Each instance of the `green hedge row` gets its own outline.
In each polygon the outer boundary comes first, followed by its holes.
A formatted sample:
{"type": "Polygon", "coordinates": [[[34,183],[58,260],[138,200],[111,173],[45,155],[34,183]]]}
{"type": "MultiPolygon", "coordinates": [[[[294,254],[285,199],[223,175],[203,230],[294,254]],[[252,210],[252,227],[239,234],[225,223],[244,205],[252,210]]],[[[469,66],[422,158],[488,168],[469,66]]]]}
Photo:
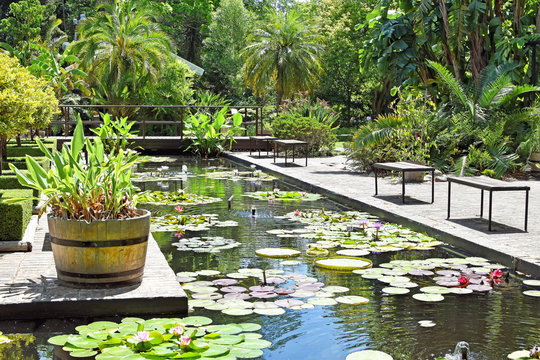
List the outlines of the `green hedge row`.
{"type": "Polygon", "coordinates": [[[32,214],[32,201],[30,200],[32,196],[32,190],[20,189],[15,190],[3,189],[0,192],[2,196],[0,199],[0,240],[14,240],[18,241],[22,239],[27,226],[30,221],[32,214]],[[15,204],[8,204],[2,201],[8,198],[27,198],[29,199],[15,204]]]}
{"type": "MultiPolygon", "coordinates": [[[[27,154],[31,156],[36,156],[40,157],[45,156],[35,141],[27,140],[21,140],[21,146],[17,146],[16,142],[12,142],[8,143],[7,148],[7,157],[23,157],[27,154]]],[[[57,148],[57,139],[53,138],[40,139],[46,148],[51,151],[57,148]]]]}
{"type": "MultiPolygon", "coordinates": [[[[10,169],[8,163],[12,164],[16,167],[21,170],[27,169],[26,163],[25,156],[21,156],[23,157],[8,157],[7,162],[3,162],[2,165],[2,170],[6,170],[10,169]]],[[[45,170],[46,171],[48,171],[50,167],[50,162],[47,158],[43,156],[40,157],[34,156],[31,157],[38,162],[45,170]]]]}
{"type": "MultiPolygon", "coordinates": [[[[3,173],[0,177],[0,189],[26,189],[32,191],[34,197],[38,198],[40,196],[40,192],[35,189],[29,189],[21,185],[11,169],[10,171],[3,171],[3,173]]],[[[38,200],[34,200],[33,203],[34,206],[37,206],[39,202],[38,200]]]]}

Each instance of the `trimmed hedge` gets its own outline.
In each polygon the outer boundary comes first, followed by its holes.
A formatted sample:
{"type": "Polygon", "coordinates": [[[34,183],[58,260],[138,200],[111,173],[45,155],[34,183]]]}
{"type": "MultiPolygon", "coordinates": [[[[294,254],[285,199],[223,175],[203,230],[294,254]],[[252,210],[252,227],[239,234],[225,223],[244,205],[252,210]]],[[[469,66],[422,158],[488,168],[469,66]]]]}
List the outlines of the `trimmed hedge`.
{"type": "MultiPolygon", "coordinates": [[[[21,156],[23,157],[8,157],[7,162],[3,162],[2,165],[2,170],[8,170],[10,169],[8,163],[10,163],[20,170],[27,169],[26,163],[25,156],[21,156]]],[[[47,158],[43,156],[39,157],[31,156],[35,160],[47,171],[50,169],[50,162],[47,158]]]]}
{"type": "Polygon", "coordinates": [[[32,191],[30,189],[26,190],[0,190],[0,194],[2,194],[2,198],[0,198],[0,240],[11,240],[18,241],[22,239],[27,226],[30,221],[32,214],[32,202],[30,199],[32,195],[32,191]],[[20,197],[26,197],[29,199],[15,204],[7,204],[2,201],[2,199],[11,198],[17,198],[20,197]]]}
{"type": "MultiPolygon", "coordinates": [[[[8,143],[7,148],[7,157],[23,157],[27,154],[31,156],[43,157],[45,155],[38,146],[36,142],[31,140],[21,140],[21,146],[17,146],[16,142],[12,142],[8,143]]],[[[40,139],[45,147],[50,151],[57,149],[57,138],[48,138],[46,139],[40,139]]]]}
{"type": "MultiPolygon", "coordinates": [[[[3,171],[3,175],[0,176],[0,189],[23,189],[32,191],[34,197],[39,198],[40,194],[39,190],[35,189],[31,189],[24,187],[19,182],[16,176],[12,171],[3,171]],[[11,174],[5,174],[9,172],[11,174]]],[[[34,206],[38,206],[39,200],[34,200],[33,203],[34,206]]]]}

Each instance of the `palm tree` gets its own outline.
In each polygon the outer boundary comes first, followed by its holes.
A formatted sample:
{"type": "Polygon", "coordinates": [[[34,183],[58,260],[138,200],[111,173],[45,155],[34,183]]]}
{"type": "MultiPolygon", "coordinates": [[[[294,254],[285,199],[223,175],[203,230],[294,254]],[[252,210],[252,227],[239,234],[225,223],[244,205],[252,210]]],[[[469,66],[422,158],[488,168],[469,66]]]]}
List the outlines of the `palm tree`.
{"type": "Polygon", "coordinates": [[[113,0],[110,2],[101,4],[96,8],[97,12],[95,16],[87,19],[80,24],[77,30],[78,39],[73,45],[71,51],[81,59],[81,66],[89,75],[88,80],[92,86],[97,99],[101,99],[111,104],[123,104],[139,100],[138,95],[143,87],[150,86],[158,77],[160,71],[166,59],[170,56],[172,45],[170,38],[163,32],[155,21],[159,14],[157,8],[152,6],[152,2],[141,0],[113,0]]]}
{"type": "Polygon", "coordinates": [[[293,11],[283,12],[276,10],[271,12],[269,20],[256,29],[249,45],[242,51],[241,55],[244,59],[243,71],[246,85],[251,87],[258,94],[264,94],[269,85],[273,85],[277,94],[277,104],[281,104],[283,98],[291,96],[294,92],[308,90],[316,83],[318,75],[322,70],[319,54],[322,49],[319,37],[314,28],[301,21],[298,14],[293,11]]]}

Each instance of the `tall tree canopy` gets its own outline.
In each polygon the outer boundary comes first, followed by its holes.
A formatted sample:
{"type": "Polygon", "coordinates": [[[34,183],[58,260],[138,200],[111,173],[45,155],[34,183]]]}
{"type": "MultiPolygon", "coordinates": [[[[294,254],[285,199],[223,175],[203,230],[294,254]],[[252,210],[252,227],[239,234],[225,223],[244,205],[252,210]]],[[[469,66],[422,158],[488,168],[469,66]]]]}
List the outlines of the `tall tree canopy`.
{"type": "Polygon", "coordinates": [[[170,38],[162,31],[156,21],[157,17],[161,15],[160,9],[150,2],[143,0],[115,0],[98,5],[96,15],[81,22],[77,30],[79,38],[72,46],[71,51],[81,59],[81,66],[88,74],[88,80],[94,91],[97,99],[110,104],[144,103],[144,99],[139,97],[142,88],[149,86],[157,79],[166,59],[170,57],[172,46],[170,38]]]}
{"type": "Polygon", "coordinates": [[[244,59],[244,77],[246,85],[251,87],[257,94],[264,94],[269,86],[273,86],[277,95],[277,103],[281,104],[283,98],[291,96],[294,92],[309,90],[313,88],[322,69],[319,55],[322,49],[320,36],[312,25],[301,20],[299,14],[294,11],[283,11],[275,10],[270,12],[268,20],[262,23],[254,32],[250,44],[243,50],[242,55],[244,59]]]}

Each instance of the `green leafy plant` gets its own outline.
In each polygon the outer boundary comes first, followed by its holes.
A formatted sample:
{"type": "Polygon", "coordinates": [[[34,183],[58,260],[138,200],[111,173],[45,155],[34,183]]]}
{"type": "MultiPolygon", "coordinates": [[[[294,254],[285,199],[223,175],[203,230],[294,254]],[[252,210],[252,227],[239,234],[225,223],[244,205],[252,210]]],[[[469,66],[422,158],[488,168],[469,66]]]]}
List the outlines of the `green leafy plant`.
{"type": "Polygon", "coordinates": [[[242,130],[241,126],[242,122],[242,116],[239,112],[232,116],[232,124],[228,123],[226,116],[229,107],[225,106],[214,116],[204,114],[192,115],[189,120],[185,125],[186,128],[184,134],[188,136],[193,136],[192,142],[187,149],[193,149],[198,154],[207,158],[210,156],[217,156],[225,150],[225,146],[228,141],[229,145],[229,150],[232,145],[234,132],[238,130],[242,130]]]}
{"type": "Polygon", "coordinates": [[[120,152],[124,152],[130,144],[129,139],[134,137],[138,132],[130,130],[136,122],[127,122],[127,117],[111,119],[110,114],[106,114],[100,113],[103,123],[96,129],[91,129],[100,139],[103,144],[107,153],[119,154],[120,152]]]}
{"type": "Polygon", "coordinates": [[[132,151],[121,151],[116,154],[112,153],[107,154],[103,143],[100,138],[96,138],[92,141],[84,136],[82,122],[79,118],[70,145],[65,144],[61,151],[55,150],[51,153],[38,138],[38,145],[48,159],[54,163],[54,168],[47,171],[30,156],[26,155],[27,174],[10,164],[10,168],[14,171],[20,183],[27,187],[38,190],[46,197],[46,201],[40,212],[40,216],[48,206],[52,207],[51,214],[56,217],[90,221],[96,220],[130,218],[135,216],[136,190],[131,181],[132,168],[138,161],[138,154],[132,151]],[[87,157],[83,156],[83,148],[87,153],[87,157]]]}
{"type": "Polygon", "coordinates": [[[330,125],[320,122],[316,119],[311,117],[305,117],[289,113],[280,113],[272,122],[272,129],[274,136],[283,139],[295,139],[305,141],[309,143],[309,151],[313,153],[323,152],[328,153],[333,149],[336,141],[336,137],[333,133],[330,125]]]}
{"type": "Polygon", "coordinates": [[[53,336],[47,341],[51,344],[62,347],[73,357],[86,357],[95,356],[95,360],[113,360],[126,358],[135,359],[164,359],[183,358],[188,359],[210,358],[221,359],[254,358],[263,355],[261,349],[269,347],[271,342],[257,338],[249,337],[243,333],[258,331],[262,326],[252,323],[247,323],[216,325],[211,325],[212,319],[201,316],[191,316],[183,318],[160,318],[145,320],[138,318],[125,318],[119,323],[107,321],[99,321],[77,327],[78,334],[53,336]]]}

